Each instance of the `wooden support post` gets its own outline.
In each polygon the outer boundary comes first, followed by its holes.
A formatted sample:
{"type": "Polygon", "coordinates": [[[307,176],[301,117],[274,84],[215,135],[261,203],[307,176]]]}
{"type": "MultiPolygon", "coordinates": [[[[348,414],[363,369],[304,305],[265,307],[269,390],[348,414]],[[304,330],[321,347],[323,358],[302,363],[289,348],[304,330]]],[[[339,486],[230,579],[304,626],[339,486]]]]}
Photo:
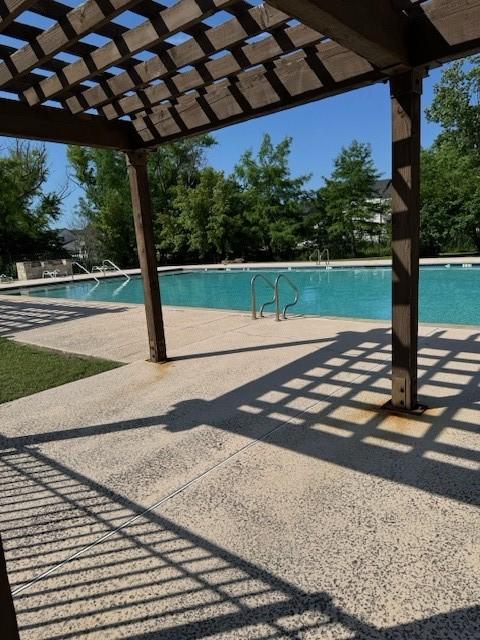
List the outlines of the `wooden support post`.
{"type": "Polygon", "coordinates": [[[393,309],[392,322],[392,391],[391,408],[413,412],[418,408],[417,397],[418,306],[419,284],[419,233],[420,211],[420,143],[421,97],[424,72],[416,70],[391,78],[393,140],[392,153],[392,176],[393,188],[392,211],[392,302],[393,309]]]}
{"type": "Polygon", "coordinates": [[[138,252],[145,293],[145,306],[150,352],[150,361],[155,362],[163,362],[167,360],[161,300],[156,258],[153,225],[151,200],[149,188],[147,165],[147,152],[143,150],[126,151],[136,237],[138,252]]]}
{"type": "Polygon", "coordinates": [[[15,612],[8,578],[6,565],[1,537],[0,538],[0,615],[1,637],[5,640],[19,640],[19,634],[15,612]]]}

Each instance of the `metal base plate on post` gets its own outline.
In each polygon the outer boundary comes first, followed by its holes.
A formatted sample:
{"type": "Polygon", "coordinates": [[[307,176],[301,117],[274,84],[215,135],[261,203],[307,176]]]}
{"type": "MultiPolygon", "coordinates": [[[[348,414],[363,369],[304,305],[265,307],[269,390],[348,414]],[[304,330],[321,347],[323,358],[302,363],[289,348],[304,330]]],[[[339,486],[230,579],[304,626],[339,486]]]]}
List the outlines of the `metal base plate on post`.
{"type": "Polygon", "coordinates": [[[382,406],[382,409],[390,413],[402,415],[408,415],[419,416],[424,414],[428,410],[428,406],[420,404],[415,405],[415,407],[411,409],[395,406],[391,400],[390,400],[382,406]]]}

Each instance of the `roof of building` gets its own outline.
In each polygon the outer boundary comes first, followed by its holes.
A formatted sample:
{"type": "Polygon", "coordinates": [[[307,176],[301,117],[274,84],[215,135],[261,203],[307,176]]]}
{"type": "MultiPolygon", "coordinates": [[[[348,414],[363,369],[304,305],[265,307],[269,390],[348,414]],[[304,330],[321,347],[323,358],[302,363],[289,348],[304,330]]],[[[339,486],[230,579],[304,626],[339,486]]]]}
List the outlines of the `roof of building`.
{"type": "Polygon", "coordinates": [[[380,179],[376,181],[375,186],[375,191],[379,198],[387,199],[391,198],[393,191],[393,187],[391,178],[387,178],[385,179],[380,179]]]}

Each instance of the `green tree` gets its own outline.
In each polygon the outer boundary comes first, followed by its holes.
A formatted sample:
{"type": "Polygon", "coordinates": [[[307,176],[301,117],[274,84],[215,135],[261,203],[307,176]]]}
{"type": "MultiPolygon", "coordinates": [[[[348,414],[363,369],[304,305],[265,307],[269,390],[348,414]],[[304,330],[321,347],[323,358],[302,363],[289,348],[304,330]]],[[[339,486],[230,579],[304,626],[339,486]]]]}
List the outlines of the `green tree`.
{"type": "Polygon", "coordinates": [[[149,156],[149,174],[153,208],[155,214],[154,225],[157,244],[164,260],[174,260],[181,261],[185,260],[189,252],[189,238],[185,227],[178,219],[179,213],[176,203],[179,189],[189,189],[194,187],[199,183],[200,175],[206,164],[206,151],[217,143],[211,135],[204,135],[163,145],[149,156]]]}
{"type": "Polygon", "coordinates": [[[289,256],[299,242],[299,227],[306,210],[311,194],[305,190],[305,185],[311,177],[308,175],[292,177],[289,161],[291,151],[292,139],[286,138],[276,146],[272,143],[271,136],[265,134],[256,158],[251,150],[244,153],[236,167],[234,175],[239,182],[242,189],[246,220],[256,244],[251,247],[253,253],[264,252],[268,256],[278,258],[289,256]]]}
{"type": "Polygon", "coordinates": [[[334,169],[330,178],[325,178],[325,185],[321,190],[328,230],[329,242],[342,255],[358,256],[360,247],[378,234],[378,226],[375,222],[375,214],[386,214],[385,204],[379,200],[375,190],[375,184],[379,177],[372,158],[371,146],[354,140],[348,147],[344,147],[334,162],[334,169]]]}
{"type": "Polygon", "coordinates": [[[447,143],[460,150],[476,158],[476,163],[480,165],[480,55],[471,58],[453,62],[443,71],[440,81],[435,87],[432,105],[426,110],[427,120],[441,125],[442,131],[438,139],[437,144],[447,143]]]}
{"type": "Polygon", "coordinates": [[[480,107],[479,103],[480,87],[480,57],[476,56],[468,60],[454,62],[446,68],[434,90],[434,98],[431,106],[427,111],[427,118],[441,126],[442,130],[432,147],[422,153],[422,204],[421,217],[422,251],[427,254],[435,254],[441,251],[466,251],[474,249],[480,252],[480,107]]]}
{"type": "Polygon", "coordinates": [[[188,251],[194,253],[201,259],[211,259],[226,258],[244,251],[246,247],[241,243],[244,236],[245,224],[240,190],[238,185],[232,177],[225,177],[224,173],[208,167],[201,172],[197,185],[193,188],[182,185],[177,188],[177,196],[174,204],[179,213],[178,222],[188,239],[187,244],[188,251]]]}
{"type": "MultiPolygon", "coordinates": [[[[82,218],[88,220],[98,242],[102,254],[124,266],[135,266],[137,262],[136,246],[128,178],[124,154],[114,151],[71,146],[68,150],[68,159],[76,180],[85,192],[79,203],[79,213],[82,218]]],[[[205,160],[205,150],[215,142],[210,135],[163,145],[149,155],[148,164],[157,245],[166,252],[180,252],[185,249],[186,241],[176,217],[178,213],[173,205],[178,185],[191,186],[196,184],[205,160]]]]}
{"type": "Polygon", "coordinates": [[[49,174],[45,147],[18,142],[6,150],[6,154],[0,158],[0,181],[2,192],[0,200],[0,271],[12,271],[14,261],[28,259],[58,257],[63,253],[56,233],[50,226],[60,217],[63,194],[59,192],[44,192],[44,186],[49,174]]]}
{"type": "Polygon", "coordinates": [[[421,241],[423,255],[436,255],[442,251],[480,251],[480,171],[471,154],[461,152],[459,148],[444,140],[434,144],[430,149],[422,151],[421,214],[421,241]]]}
{"type": "Polygon", "coordinates": [[[84,190],[84,195],[79,202],[79,214],[88,220],[97,232],[102,257],[111,259],[124,267],[137,266],[135,237],[127,172],[124,155],[117,151],[70,146],[68,150],[68,158],[77,180],[84,190]]]}
{"type": "Polygon", "coordinates": [[[297,248],[300,252],[295,256],[300,259],[307,260],[317,255],[317,250],[323,251],[324,249],[329,248],[329,230],[328,219],[325,212],[325,205],[321,189],[313,192],[306,202],[304,213],[301,220],[295,230],[297,237],[297,248]]]}

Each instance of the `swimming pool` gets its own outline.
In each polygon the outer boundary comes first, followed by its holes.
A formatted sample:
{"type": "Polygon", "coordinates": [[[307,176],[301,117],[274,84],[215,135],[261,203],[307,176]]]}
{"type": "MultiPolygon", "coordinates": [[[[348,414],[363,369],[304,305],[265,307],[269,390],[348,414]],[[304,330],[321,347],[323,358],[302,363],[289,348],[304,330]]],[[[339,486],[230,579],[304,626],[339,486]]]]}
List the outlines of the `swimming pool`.
{"type": "MultiPolygon", "coordinates": [[[[300,291],[300,301],[291,313],[327,316],[338,316],[386,320],[391,317],[391,268],[336,268],[329,270],[316,268],[287,270],[210,270],[188,271],[164,274],[160,277],[162,300],[166,305],[239,310],[249,310],[251,302],[250,283],[254,274],[260,272],[272,281],[282,271],[294,282],[300,291]]],[[[420,320],[426,322],[480,325],[480,268],[440,267],[422,267],[420,281],[420,320]]],[[[97,284],[91,281],[81,281],[29,289],[22,292],[32,296],[81,300],[143,303],[143,285],[140,277],[135,277],[128,281],[117,279],[107,279],[97,284]]],[[[258,282],[257,297],[258,305],[272,297],[272,293],[260,278],[258,282]]],[[[284,305],[292,299],[292,292],[284,282],[281,287],[281,301],[284,305]]]]}

